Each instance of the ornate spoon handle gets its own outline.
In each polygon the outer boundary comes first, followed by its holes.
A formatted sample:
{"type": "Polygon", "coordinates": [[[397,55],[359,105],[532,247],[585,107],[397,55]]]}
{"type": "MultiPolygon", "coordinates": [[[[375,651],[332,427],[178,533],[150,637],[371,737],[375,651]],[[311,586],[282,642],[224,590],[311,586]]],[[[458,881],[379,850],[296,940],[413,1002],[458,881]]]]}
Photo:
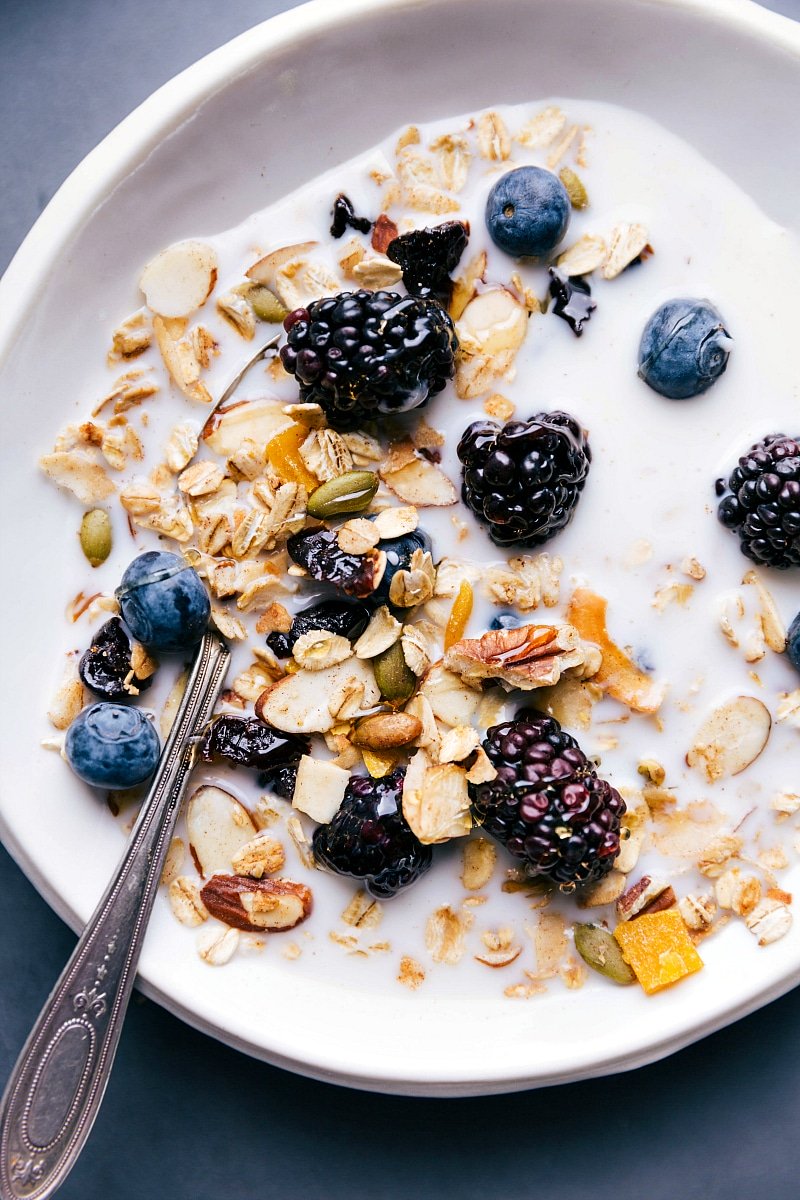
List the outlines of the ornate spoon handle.
{"type": "Polygon", "coordinates": [[[194,736],[209,718],[220,691],[229,662],[229,651],[213,634],[207,633],[200,643],[182,701],[150,789],[116,873],[82,935],[75,950],[46,1003],[18,1059],[0,1105],[0,1197],[4,1200],[44,1200],[56,1191],[75,1162],[91,1130],[107,1084],[135,976],[135,972],[164,861],[192,765],[194,736]]]}

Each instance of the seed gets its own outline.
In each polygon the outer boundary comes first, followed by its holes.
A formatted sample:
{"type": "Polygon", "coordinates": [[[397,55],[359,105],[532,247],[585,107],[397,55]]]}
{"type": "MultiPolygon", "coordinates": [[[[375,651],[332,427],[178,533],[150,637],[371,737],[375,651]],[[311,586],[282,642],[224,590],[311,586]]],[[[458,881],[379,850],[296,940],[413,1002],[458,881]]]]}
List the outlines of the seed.
{"type": "Polygon", "coordinates": [[[329,519],[340,515],[358,512],[367,507],[377,491],[379,480],[374,472],[363,470],[347,472],[327,481],[313,491],[308,500],[307,511],[309,515],[318,519],[329,519]]]}
{"type": "Polygon", "coordinates": [[[416,677],[406,663],[402,647],[402,643],[398,641],[372,660],[375,679],[383,697],[393,703],[403,702],[410,698],[414,691],[417,683],[416,677]]]}
{"type": "Polygon", "coordinates": [[[576,924],[574,928],[574,943],[579,954],[592,969],[621,985],[632,984],[636,978],[633,971],[624,958],[618,944],[610,932],[600,926],[589,924],[576,924]]]}
{"type": "Polygon", "coordinates": [[[282,322],[288,311],[276,295],[267,286],[255,284],[247,288],[245,295],[256,317],[262,321],[275,324],[282,322]]]}
{"type": "Polygon", "coordinates": [[[576,173],[567,167],[563,167],[559,173],[559,178],[567,191],[572,207],[577,210],[581,210],[587,207],[589,203],[587,191],[583,183],[576,173]]]}
{"type": "Polygon", "coordinates": [[[92,567],[97,567],[104,563],[109,556],[112,546],[112,530],[111,523],[108,513],[101,509],[93,509],[84,513],[80,528],[80,543],[84,554],[92,567]]]}

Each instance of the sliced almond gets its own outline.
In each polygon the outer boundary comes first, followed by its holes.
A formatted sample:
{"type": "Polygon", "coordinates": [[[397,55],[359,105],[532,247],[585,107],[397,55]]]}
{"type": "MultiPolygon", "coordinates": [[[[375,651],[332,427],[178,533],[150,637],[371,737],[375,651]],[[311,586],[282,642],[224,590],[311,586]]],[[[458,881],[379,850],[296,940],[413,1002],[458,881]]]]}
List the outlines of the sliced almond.
{"type": "Polygon", "coordinates": [[[280,402],[268,400],[238,401],[215,411],[204,426],[201,435],[211,450],[227,459],[236,454],[244,440],[249,439],[261,447],[292,423],[291,418],[287,417],[280,402]]]}
{"type": "Polygon", "coordinates": [[[351,719],[371,709],[380,700],[380,693],[371,668],[368,664],[352,657],[345,662],[316,672],[299,671],[280,680],[261,694],[256,704],[256,712],[262,720],[286,732],[328,732],[338,719],[351,719]]]}
{"type": "Polygon", "coordinates": [[[462,682],[460,677],[439,662],[430,667],[422,678],[421,689],[422,694],[428,701],[435,717],[448,726],[470,725],[477,714],[481,701],[481,693],[462,682]]]}
{"type": "Polygon", "coordinates": [[[246,273],[247,278],[254,282],[268,286],[274,285],[278,274],[291,264],[305,259],[309,253],[318,243],[314,241],[302,243],[281,247],[269,252],[250,267],[246,273]]]}
{"type": "Polygon", "coordinates": [[[190,240],[174,244],[161,251],[145,266],[139,281],[139,285],[151,310],[163,317],[172,318],[186,317],[202,306],[213,289],[217,276],[217,256],[214,248],[205,243],[190,240]]]}
{"type": "Polygon", "coordinates": [[[299,761],[295,787],[292,800],[293,808],[305,813],[318,823],[325,824],[329,823],[340,807],[350,777],[349,772],[330,762],[304,755],[299,761]]]}
{"type": "Polygon", "coordinates": [[[557,261],[558,268],[568,276],[584,275],[589,274],[601,266],[606,259],[607,253],[606,243],[603,238],[595,235],[585,234],[579,240],[560,255],[557,261]]]}
{"type": "Polygon", "coordinates": [[[420,508],[448,506],[457,503],[458,495],[456,489],[449,477],[435,464],[420,456],[395,470],[390,470],[384,466],[379,473],[385,484],[396,496],[407,504],[420,508]]]}
{"type": "Polygon", "coordinates": [[[250,932],[268,931],[277,932],[293,928],[310,914],[312,907],[312,893],[307,886],[283,879],[254,879],[250,877],[216,874],[203,887],[201,897],[209,913],[233,928],[250,932]]]}
{"type": "Polygon", "coordinates": [[[422,844],[434,844],[467,835],[473,826],[465,771],[454,764],[432,765],[425,751],[419,749],[408,765],[404,784],[402,806],[406,821],[422,844]]]}
{"type": "Polygon", "coordinates": [[[186,817],[187,830],[190,849],[200,872],[205,878],[217,872],[229,870],[232,859],[253,836],[256,830],[251,816],[241,803],[228,792],[217,786],[203,785],[194,792],[188,803],[186,817]]]}
{"type": "Polygon", "coordinates": [[[771,729],[771,715],[761,700],[751,696],[738,696],[715,709],[701,725],[686,756],[687,765],[704,772],[709,783],[740,774],[757,759],[766,745],[771,729]]]}
{"type": "Polygon", "coordinates": [[[610,237],[608,257],[602,271],[603,278],[607,280],[614,279],[648,248],[648,234],[646,228],[640,224],[624,222],[614,228],[610,237]]]}

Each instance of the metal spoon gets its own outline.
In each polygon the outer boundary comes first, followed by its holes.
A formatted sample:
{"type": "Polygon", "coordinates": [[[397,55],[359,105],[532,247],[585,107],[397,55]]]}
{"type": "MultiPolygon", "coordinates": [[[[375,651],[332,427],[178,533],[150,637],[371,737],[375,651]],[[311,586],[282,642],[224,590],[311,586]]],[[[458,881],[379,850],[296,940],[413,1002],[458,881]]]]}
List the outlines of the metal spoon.
{"type": "Polygon", "coordinates": [[[116,872],[34,1026],[16,1064],[0,1104],[0,1197],[4,1200],[44,1200],[57,1190],[75,1163],[92,1128],[106,1088],[135,977],[135,973],[164,862],[192,766],[197,735],[212,714],[231,658],[228,649],[213,633],[206,633],[198,646],[184,696],[126,850],[116,872]]]}

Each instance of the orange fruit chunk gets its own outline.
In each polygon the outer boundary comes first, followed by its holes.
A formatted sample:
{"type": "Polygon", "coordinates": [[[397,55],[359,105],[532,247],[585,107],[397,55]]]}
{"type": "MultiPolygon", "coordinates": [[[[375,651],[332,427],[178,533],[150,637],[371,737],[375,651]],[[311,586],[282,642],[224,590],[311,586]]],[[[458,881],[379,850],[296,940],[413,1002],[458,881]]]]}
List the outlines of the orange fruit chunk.
{"type": "Polygon", "coordinates": [[[704,965],[693,944],[678,910],[673,908],[658,913],[646,914],[618,925],[614,931],[614,936],[622,951],[623,957],[633,970],[646,993],[652,994],[701,969],[704,965]]]}
{"type": "Polygon", "coordinates": [[[610,695],[634,711],[651,714],[657,711],[663,699],[664,689],[636,666],[627,654],[611,640],[607,630],[606,620],[607,600],[587,589],[579,588],[572,595],[565,619],[576,629],[585,641],[596,643],[602,654],[602,665],[592,680],[610,695]]]}
{"type": "Polygon", "coordinates": [[[290,482],[302,485],[310,493],[319,486],[319,481],[307,468],[299,452],[299,448],[308,436],[308,430],[297,423],[293,423],[269,440],[266,446],[266,454],[273,469],[283,482],[290,482]]]}
{"type": "Polygon", "coordinates": [[[473,608],[473,590],[468,580],[463,580],[455,599],[447,623],[444,636],[444,647],[446,651],[462,638],[473,608]]]}

